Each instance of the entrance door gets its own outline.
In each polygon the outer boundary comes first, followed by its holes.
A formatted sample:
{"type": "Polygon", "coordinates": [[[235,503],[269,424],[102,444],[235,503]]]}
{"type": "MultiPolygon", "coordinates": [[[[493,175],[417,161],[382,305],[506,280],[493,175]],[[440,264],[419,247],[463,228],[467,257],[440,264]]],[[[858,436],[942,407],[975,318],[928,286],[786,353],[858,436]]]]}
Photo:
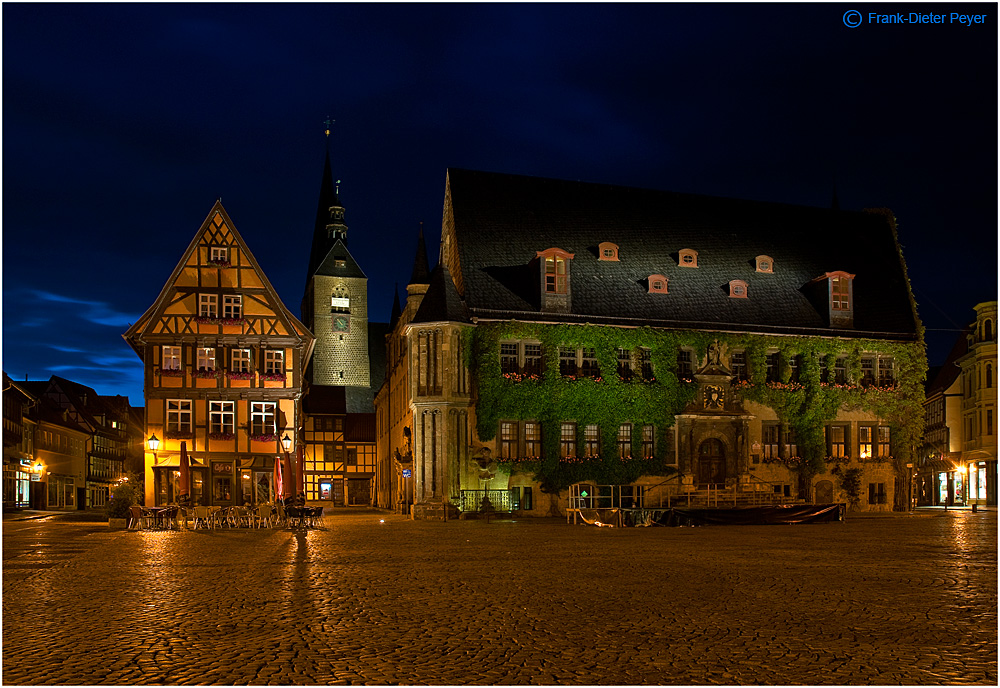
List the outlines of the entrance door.
{"type": "Polygon", "coordinates": [[[370,505],[370,479],[366,478],[362,479],[352,479],[348,479],[348,504],[353,505],[370,505]]]}
{"type": "Polygon", "coordinates": [[[833,483],[828,480],[821,480],[815,485],[814,504],[829,504],[833,503],[833,483]]]}
{"type": "Polygon", "coordinates": [[[698,483],[703,484],[724,484],[726,480],[726,466],[724,445],[719,439],[706,439],[699,447],[698,466],[698,483]]]}

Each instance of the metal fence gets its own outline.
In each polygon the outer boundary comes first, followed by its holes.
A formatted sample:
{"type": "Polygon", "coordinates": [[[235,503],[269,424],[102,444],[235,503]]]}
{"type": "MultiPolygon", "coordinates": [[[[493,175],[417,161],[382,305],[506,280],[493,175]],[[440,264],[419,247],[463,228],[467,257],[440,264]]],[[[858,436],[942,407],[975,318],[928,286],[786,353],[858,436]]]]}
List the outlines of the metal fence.
{"type": "Polygon", "coordinates": [[[460,507],[461,511],[474,512],[482,511],[484,497],[488,496],[491,510],[497,512],[508,512],[512,510],[511,495],[508,490],[462,490],[460,507]]]}

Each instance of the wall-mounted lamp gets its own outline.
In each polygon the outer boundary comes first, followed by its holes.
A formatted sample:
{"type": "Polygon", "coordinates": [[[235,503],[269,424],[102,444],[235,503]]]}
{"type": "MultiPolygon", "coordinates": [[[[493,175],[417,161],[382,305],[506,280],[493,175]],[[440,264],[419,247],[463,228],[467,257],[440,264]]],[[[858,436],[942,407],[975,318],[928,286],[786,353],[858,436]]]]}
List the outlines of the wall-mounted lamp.
{"type": "Polygon", "coordinates": [[[154,455],[154,464],[157,459],[157,451],[160,445],[160,441],[155,434],[152,434],[147,441],[150,450],[154,455]]]}
{"type": "Polygon", "coordinates": [[[289,452],[292,444],[292,440],[288,436],[286,432],[280,441],[283,448],[285,452],[289,452]]]}

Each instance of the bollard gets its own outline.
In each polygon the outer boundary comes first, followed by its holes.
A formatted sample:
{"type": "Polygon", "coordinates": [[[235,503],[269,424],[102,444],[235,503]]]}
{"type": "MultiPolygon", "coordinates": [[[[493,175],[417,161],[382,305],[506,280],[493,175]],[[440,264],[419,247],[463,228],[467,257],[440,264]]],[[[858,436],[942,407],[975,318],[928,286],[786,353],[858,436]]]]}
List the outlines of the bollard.
{"type": "Polygon", "coordinates": [[[972,504],[972,513],[977,513],[977,510],[978,504],[973,503],[975,504],[972,504]]]}

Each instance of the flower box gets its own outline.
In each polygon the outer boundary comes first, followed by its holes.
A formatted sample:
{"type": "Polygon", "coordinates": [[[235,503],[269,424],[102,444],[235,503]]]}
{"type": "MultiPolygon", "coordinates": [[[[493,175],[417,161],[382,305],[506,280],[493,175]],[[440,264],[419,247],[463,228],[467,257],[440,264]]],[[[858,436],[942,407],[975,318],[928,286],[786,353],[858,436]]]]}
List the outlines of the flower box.
{"type": "Polygon", "coordinates": [[[209,259],[208,262],[209,265],[222,268],[227,268],[231,267],[231,262],[227,259],[209,259]]]}
{"type": "Polygon", "coordinates": [[[219,377],[220,374],[219,371],[213,370],[209,370],[199,369],[193,373],[193,378],[204,379],[213,379],[219,377]]]}
{"type": "Polygon", "coordinates": [[[277,434],[250,434],[248,438],[252,441],[261,442],[275,442],[279,439],[277,434]]]}
{"type": "Polygon", "coordinates": [[[233,440],[235,436],[234,433],[228,432],[212,432],[208,434],[209,439],[221,441],[229,441],[233,440]]]}
{"type": "Polygon", "coordinates": [[[190,430],[168,430],[164,432],[165,436],[165,439],[193,439],[193,432],[190,430]]]}
{"type": "Polygon", "coordinates": [[[282,382],[286,380],[286,373],[261,373],[260,378],[265,381],[282,381],[282,382]]]}
{"type": "Polygon", "coordinates": [[[255,374],[251,372],[235,372],[231,371],[227,373],[227,377],[231,380],[252,380],[255,374]]]}
{"type": "Polygon", "coordinates": [[[183,369],[160,369],[161,376],[166,377],[184,377],[185,373],[183,369]]]}

